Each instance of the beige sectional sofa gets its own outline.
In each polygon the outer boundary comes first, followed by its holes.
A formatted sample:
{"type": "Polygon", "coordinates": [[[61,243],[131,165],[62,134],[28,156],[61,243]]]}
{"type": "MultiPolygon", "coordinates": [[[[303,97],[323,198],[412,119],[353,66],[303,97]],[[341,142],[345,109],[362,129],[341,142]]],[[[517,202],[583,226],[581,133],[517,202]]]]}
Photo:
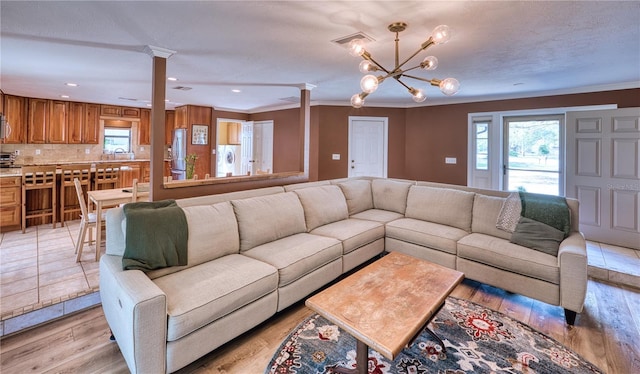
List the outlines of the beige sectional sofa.
{"type": "Polygon", "coordinates": [[[386,251],[399,251],[463,271],[467,277],[563,307],[569,323],[582,308],[587,285],[586,244],[578,229],[578,201],[568,199],[572,220],[572,233],[562,243],[557,257],[510,243],[508,233],[494,227],[507,193],[423,182],[364,178],[315,182],[177,200],[188,221],[188,265],[146,271],[121,269],[125,244],[126,221],[122,208],[110,210],[107,216],[107,250],[100,263],[100,291],[104,313],[130,370],[135,373],[173,372],[220,346],[351,270],[386,251]]]}

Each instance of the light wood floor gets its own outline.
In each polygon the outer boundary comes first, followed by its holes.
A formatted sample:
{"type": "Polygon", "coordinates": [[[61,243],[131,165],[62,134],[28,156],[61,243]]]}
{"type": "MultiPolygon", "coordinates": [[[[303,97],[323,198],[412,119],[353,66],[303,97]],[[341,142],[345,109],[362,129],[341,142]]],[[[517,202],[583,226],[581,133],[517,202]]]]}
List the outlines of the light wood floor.
{"type": "MultiPolygon", "coordinates": [[[[607,373],[615,374],[640,373],[640,290],[589,280],[585,309],[577,318],[575,327],[565,326],[562,308],[553,306],[466,279],[452,294],[502,312],[543,332],[574,350],[607,373]]],[[[0,343],[0,373],[128,373],[127,367],[116,343],[109,342],[109,330],[101,308],[97,307],[73,316],[3,339],[0,343]]],[[[293,328],[306,317],[313,313],[302,304],[298,303],[265,323],[182,369],[179,373],[263,373],[268,362],[279,345],[293,328]]]]}

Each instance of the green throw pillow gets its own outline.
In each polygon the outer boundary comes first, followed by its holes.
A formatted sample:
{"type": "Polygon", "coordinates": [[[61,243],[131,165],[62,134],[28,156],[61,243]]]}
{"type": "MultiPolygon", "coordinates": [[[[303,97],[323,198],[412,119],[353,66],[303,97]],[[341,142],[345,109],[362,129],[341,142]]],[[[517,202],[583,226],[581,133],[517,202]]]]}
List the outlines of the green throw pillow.
{"type": "Polygon", "coordinates": [[[564,232],[538,221],[525,217],[521,217],[511,237],[511,242],[555,256],[557,256],[560,244],[564,238],[564,232]]]}

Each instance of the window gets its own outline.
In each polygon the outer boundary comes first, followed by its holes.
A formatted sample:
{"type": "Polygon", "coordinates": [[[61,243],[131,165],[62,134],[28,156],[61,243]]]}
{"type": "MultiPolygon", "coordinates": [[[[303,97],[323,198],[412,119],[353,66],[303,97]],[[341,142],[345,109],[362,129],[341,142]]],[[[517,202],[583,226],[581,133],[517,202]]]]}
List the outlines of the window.
{"type": "Polygon", "coordinates": [[[490,121],[474,121],[475,133],[475,168],[478,170],[488,170],[488,137],[489,125],[490,121]]]}
{"type": "Polygon", "coordinates": [[[131,128],[115,128],[105,127],[104,134],[104,142],[103,151],[108,152],[115,152],[116,150],[119,152],[127,153],[131,152],[131,128]]]}

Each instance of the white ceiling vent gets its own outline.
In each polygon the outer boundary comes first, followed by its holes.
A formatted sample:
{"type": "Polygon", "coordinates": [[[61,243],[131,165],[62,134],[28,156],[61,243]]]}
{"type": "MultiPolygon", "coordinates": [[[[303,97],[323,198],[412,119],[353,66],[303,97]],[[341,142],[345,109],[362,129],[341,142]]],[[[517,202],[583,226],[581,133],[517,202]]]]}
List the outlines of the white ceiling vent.
{"type": "Polygon", "coordinates": [[[332,42],[345,47],[349,44],[348,43],[355,39],[362,39],[367,42],[371,42],[375,41],[373,38],[367,35],[363,32],[358,32],[353,34],[336,39],[332,40],[332,42]]]}
{"type": "Polygon", "coordinates": [[[134,98],[121,97],[117,98],[121,100],[133,101],[136,102],[134,101],[138,101],[138,100],[134,98]]]}
{"type": "Polygon", "coordinates": [[[192,89],[191,87],[181,86],[174,86],[176,87],[172,87],[172,89],[186,91],[188,91],[192,89]]]}
{"type": "Polygon", "coordinates": [[[299,103],[300,101],[300,97],[295,96],[291,96],[289,97],[279,98],[279,100],[280,100],[293,103],[299,103]]]}

